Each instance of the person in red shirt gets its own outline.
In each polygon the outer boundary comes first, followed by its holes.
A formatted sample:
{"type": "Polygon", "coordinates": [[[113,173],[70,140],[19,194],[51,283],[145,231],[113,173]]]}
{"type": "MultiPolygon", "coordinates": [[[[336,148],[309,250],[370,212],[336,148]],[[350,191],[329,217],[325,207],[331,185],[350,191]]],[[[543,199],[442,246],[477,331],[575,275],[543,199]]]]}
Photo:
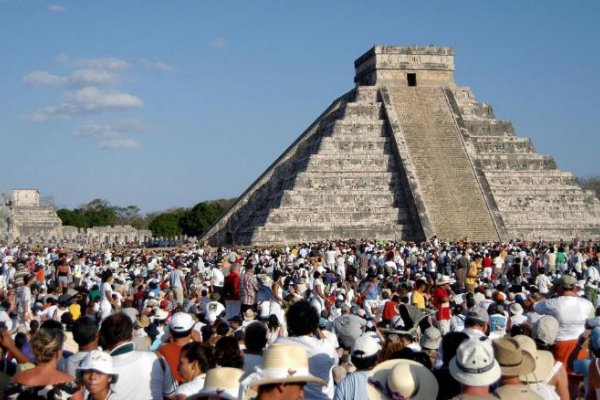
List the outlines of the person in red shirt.
{"type": "Polygon", "coordinates": [[[170,368],[174,379],[180,384],[184,381],[179,372],[178,367],[181,350],[183,346],[193,341],[192,337],[192,333],[194,322],[190,314],[182,312],[177,313],[173,314],[168,324],[171,337],[171,341],[162,345],[159,348],[157,352],[159,357],[164,357],[170,368]]]}
{"type": "Polygon", "coordinates": [[[450,279],[448,275],[443,275],[436,280],[436,286],[433,293],[433,304],[437,310],[436,317],[439,329],[443,335],[450,331],[450,321],[451,317],[450,300],[450,279]]]}
{"type": "Polygon", "coordinates": [[[240,279],[239,272],[239,264],[235,263],[231,265],[228,275],[224,279],[223,293],[225,302],[226,312],[226,321],[237,315],[240,315],[241,309],[240,311],[241,305],[239,293],[239,283],[240,279]]]}

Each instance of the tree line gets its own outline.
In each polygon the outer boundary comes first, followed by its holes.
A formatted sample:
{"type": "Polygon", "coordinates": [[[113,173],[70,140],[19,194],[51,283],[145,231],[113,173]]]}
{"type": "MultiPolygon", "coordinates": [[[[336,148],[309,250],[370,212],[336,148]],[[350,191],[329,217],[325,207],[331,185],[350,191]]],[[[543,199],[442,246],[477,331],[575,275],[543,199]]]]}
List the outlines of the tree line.
{"type": "Polygon", "coordinates": [[[233,205],[235,199],[221,199],[201,202],[190,208],[179,208],[158,212],[142,214],[140,208],[134,205],[123,207],[112,205],[109,201],[102,199],[95,199],[75,209],[60,208],[56,211],[63,224],[83,228],[89,228],[99,226],[130,225],[138,229],[150,229],[154,237],[170,237],[183,235],[194,236],[200,236],[226,211],[233,205]]]}

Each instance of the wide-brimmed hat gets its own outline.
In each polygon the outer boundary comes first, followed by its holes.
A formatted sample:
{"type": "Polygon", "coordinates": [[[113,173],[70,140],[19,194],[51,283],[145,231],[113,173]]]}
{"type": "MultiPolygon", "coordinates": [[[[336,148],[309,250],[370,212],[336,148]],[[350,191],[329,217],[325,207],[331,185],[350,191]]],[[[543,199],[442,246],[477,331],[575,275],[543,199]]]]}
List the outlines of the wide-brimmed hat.
{"type": "Polygon", "coordinates": [[[80,366],[76,368],[76,377],[78,381],[81,381],[81,375],[87,371],[95,371],[105,375],[109,375],[112,376],[112,384],[116,383],[119,375],[114,370],[112,358],[109,353],[97,350],[91,350],[86,356],[80,366]]]}
{"type": "Polygon", "coordinates": [[[520,343],[522,349],[532,355],[535,361],[535,368],[532,373],[520,375],[520,379],[522,382],[533,383],[546,380],[549,376],[554,366],[554,358],[551,352],[547,351],[537,350],[534,340],[527,336],[523,335],[519,335],[512,337],[520,343]]]}
{"type": "Polygon", "coordinates": [[[247,321],[252,321],[254,320],[256,315],[254,311],[251,309],[247,309],[243,314],[244,320],[247,321]]]}
{"type": "Polygon", "coordinates": [[[145,328],[149,326],[150,324],[150,320],[147,315],[141,315],[135,319],[135,323],[138,327],[143,328],[145,328]]]}
{"type": "Polygon", "coordinates": [[[436,280],[436,285],[440,285],[449,284],[451,283],[451,280],[449,276],[447,275],[442,275],[437,279],[436,280]]]}
{"type": "Polygon", "coordinates": [[[559,324],[558,320],[554,317],[549,315],[542,316],[534,322],[532,330],[532,335],[534,339],[539,341],[547,345],[552,345],[555,343],[558,333],[559,328],[559,324]]]}
{"type": "Polygon", "coordinates": [[[536,366],[534,357],[528,352],[523,350],[520,343],[513,338],[501,338],[493,341],[494,354],[496,359],[500,365],[503,376],[520,376],[533,372],[536,366]]]}
{"type": "Polygon", "coordinates": [[[431,326],[425,330],[422,336],[420,341],[421,347],[430,350],[437,350],[441,343],[442,339],[442,335],[440,330],[432,326],[431,326]]]}
{"type": "Polygon", "coordinates": [[[326,382],[310,373],[308,365],[308,353],[304,348],[298,345],[286,344],[274,344],[267,349],[264,354],[262,366],[255,372],[249,375],[241,384],[245,388],[254,390],[263,385],[284,383],[313,383],[325,386],[326,382]]]}
{"type": "Polygon", "coordinates": [[[449,371],[453,378],[463,384],[470,386],[488,386],[497,381],[501,375],[501,371],[500,366],[494,357],[494,350],[489,340],[483,341],[475,338],[471,338],[462,342],[458,347],[456,355],[451,360],[449,366],[449,371]]]}
{"type": "Polygon", "coordinates": [[[512,303],[509,308],[510,312],[514,315],[522,315],[524,311],[522,306],[518,303],[512,303]]]}
{"type": "Polygon", "coordinates": [[[372,369],[369,373],[369,383],[367,387],[367,392],[369,400],[384,400],[404,397],[413,400],[425,400],[436,399],[439,388],[437,381],[433,373],[421,364],[412,360],[402,359],[394,359],[383,362],[372,369]]]}
{"type": "Polygon", "coordinates": [[[240,379],[244,372],[243,370],[235,368],[225,367],[218,367],[207,371],[203,389],[194,395],[189,397],[188,400],[197,400],[206,397],[216,397],[220,399],[235,400],[239,399],[240,389],[240,379]]]}

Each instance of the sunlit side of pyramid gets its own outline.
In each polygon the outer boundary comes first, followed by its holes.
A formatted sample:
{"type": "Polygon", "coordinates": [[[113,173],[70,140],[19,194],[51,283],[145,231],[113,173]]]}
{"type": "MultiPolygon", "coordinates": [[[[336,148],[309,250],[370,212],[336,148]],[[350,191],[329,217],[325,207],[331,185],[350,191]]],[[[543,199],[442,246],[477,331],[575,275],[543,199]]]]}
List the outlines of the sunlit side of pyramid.
{"type": "Polygon", "coordinates": [[[582,191],[573,174],[557,170],[553,157],[536,154],[530,139],[517,137],[510,122],[496,120],[492,108],[487,104],[478,102],[469,88],[456,86],[453,79],[454,53],[452,48],[376,46],[355,61],[355,88],[334,101],[309,127],[238,199],[234,205],[201,239],[213,244],[267,245],[331,239],[362,238],[421,240],[434,236],[447,240],[467,239],[481,241],[489,240],[598,238],[600,234],[600,201],[590,192],[582,191]]]}

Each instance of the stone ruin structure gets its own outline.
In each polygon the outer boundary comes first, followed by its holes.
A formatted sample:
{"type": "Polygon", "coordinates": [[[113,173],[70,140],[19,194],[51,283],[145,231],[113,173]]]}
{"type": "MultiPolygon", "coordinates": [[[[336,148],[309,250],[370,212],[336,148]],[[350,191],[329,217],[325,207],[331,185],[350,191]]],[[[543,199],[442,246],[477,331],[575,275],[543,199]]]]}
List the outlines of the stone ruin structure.
{"type": "Polygon", "coordinates": [[[0,243],[10,243],[18,241],[45,244],[55,243],[85,245],[104,245],[125,244],[133,242],[141,243],[152,237],[151,230],[138,230],[130,226],[114,226],[87,228],[79,228],[71,226],[63,226],[54,208],[41,206],[39,192],[35,189],[14,189],[10,197],[3,194],[0,206],[0,243]]]}
{"type": "Polygon", "coordinates": [[[592,192],[582,190],[573,174],[558,170],[553,157],[537,154],[530,139],[517,136],[510,121],[496,120],[491,105],[477,101],[470,88],[456,85],[453,78],[454,52],[453,48],[375,46],[355,61],[355,88],[335,100],[308,128],[239,198],[229,211],[199,239],[214,244],[232,243],[245,245],[278,244],[327,239],[362,238],[421,240],[435,236],[448,240],[468,239],[477,241],[523,239],[528,240],[588,239],[600,237],[600,202],[592,192]]]}

